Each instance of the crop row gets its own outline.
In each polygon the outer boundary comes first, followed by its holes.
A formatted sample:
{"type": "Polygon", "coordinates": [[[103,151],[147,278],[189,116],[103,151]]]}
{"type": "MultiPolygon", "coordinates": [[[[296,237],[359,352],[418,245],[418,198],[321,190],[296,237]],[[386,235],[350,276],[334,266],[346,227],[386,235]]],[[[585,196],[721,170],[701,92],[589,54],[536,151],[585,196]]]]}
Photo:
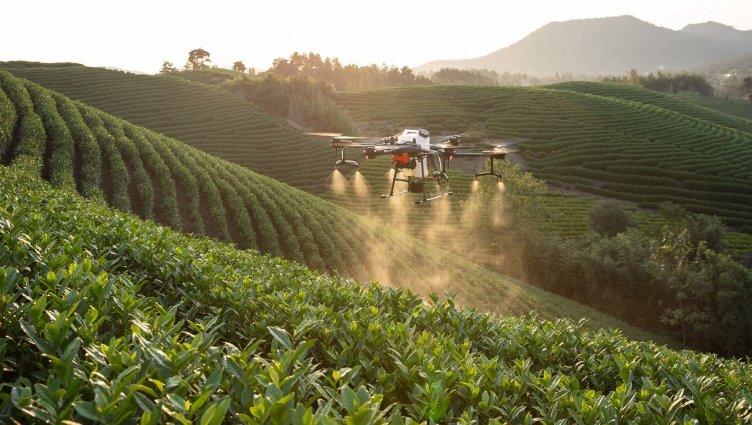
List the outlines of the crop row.
{"type": "Polygon", "coordinates": [[[70,66],[57,69],[41,67],[16,67],[5,65],[14,73],[135,124],[180,140],[211,154],[234,162],[311,192],[321,192],[321,183],[331,170],[332,153],[326,141],[304,136],[290,127],[286,122],[263,113],[251,104],[229,92],[174,77],[137,75],[102,69],[70,66]],[[275,164],[291,164],[288,166],[275,166],[275,164]]]}
{"type": "MultiPolygon", "coordinates": [[[[528,166],[534,173],[540,172],[548,178],[564,181],[578,178],[593,180],[594,184],[606,183],[634,185],[631,191],[610,191],[613,196],[633,200],[647,185],[675,189],[673,198],[704,200],[693,204],[708,212],[720,198],[727,203],[734,198],[747,198],[752,180],[752,135],[742,128],[722,126],[720,113],[717,120],[704,120],[692,114],[682,115],[680,110],[662,108],[648,101],[640,104],[639,99],[583,94],[555,87],[534,89],[473,87],[415,87],[356,93],[339,93],[339,100],[357,120],[367,122],[376,116],[404,124],[422,115],[413,112],[426,103],[431,103],[437,119],[455,109],[468,120],[467,126],[454,131],[483,128],[483,137],[502,138],[511,136],[530,139],[520,145],[528,166]],[[486,98],[484,109],[471,105],[471,100],[486,98]]],[[[752,210],[752,203],[741,201],[731,203],[736,224],[745,223],[744,219],[752,210]]],[[[645,196],[644,201],[654,202],[655,196],[645,196]]]]}
{"type": "Polygon", "coordinates": [[[697,105],[674,96],[621,84],[578,82],[570,82],[553,85],[548,87],[563,90],[568,90],[602,96],[614,97],[649,104],[714,123],[719,125],[737,129],[747,132],[752,132],[752,122],[735,116],[697,105]]]}
{"type": "MultiPolygon", "coordinates": [[[[440,260],[444,254],[388,227],[361,218],[347,210],[239,166],[211,156],[163,135],[138,127],[81,103],[50,93],[62,122],[66,124],[74,144],[69,166],[75,179],[75,188],[88,196],[102,199],[120,211],[130,212],[197,236],[206,235],[265,253],[287,257],[316,268],[368,280],[378,279],[385,283],[402,281],[418,263],[431,270],[443,270],[446,260],[440,260]],[[93,187],[98,180],[101,186],[93,187]]],[[[27,115],[36,117],[40,125],[39,149],[34,156],[26,155],[37,163],[36,174],[42,176],[59,144],[46,131],[33,107],[27,115]]],[[[461,277],[475,265],[458,258],[435,285],[446,285],[445,289],[462,288],[461,277]]],[[[464,294],[474,300],[489,288],[509,284],[498,275],[487,274],[476,282],[471,290],[464,290],[464,294]]],[[[10,99],[11,88],[29,96],[26,87],[34,84],[0,72],[10,90],[3,86],[3,92],[10,99]]],[[[532,301],[520,299],[502,307],[526,311],[524,305],[535,305],[532,301]]],[[[8,163],[16,164],[25,157],[16,153],[7,157],[8,163]]],[[[29,142],[25,139],[13,138],[11,145],[21,146],[29,142]]]]}

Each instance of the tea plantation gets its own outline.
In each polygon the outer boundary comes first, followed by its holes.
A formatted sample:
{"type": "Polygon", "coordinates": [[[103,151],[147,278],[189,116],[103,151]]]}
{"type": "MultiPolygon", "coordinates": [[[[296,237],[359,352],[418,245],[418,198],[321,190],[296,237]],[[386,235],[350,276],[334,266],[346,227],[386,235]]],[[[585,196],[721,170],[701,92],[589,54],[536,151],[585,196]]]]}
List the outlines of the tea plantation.
{"type": "Polygon", "coordinates": [[[267,254],[291,259],[314,269],[366,281],[376,280],[383,284],[405,287],[425,295],[431,292],[455,294],[459,303],[495,313],[522,314],[536,310],[544,317],[592,318],[594,327],[618,327],[631,336],[646,339],[655,337],[585,306],[487,270],[468,260],[414,238],[408,233],[360,216],[312,195],[185,145],[178,141],[134,125],[0,70],[0,156],[3,164],[26,169],[59,187],[73,189],[87,197],[102,201],[123,212],[129,212],[196,236],[206,235],[267,254]]]}
{"type": "MultiPolygon", "coordinates": [[[[613,197],[651,208],[662,201],[672,201],[694,212],[720,215],[729,226],[749,226],[751,217],[746,159],[752,122],[641,88],[601,83],[568,83],[535,89],[442,86],[390,89],[340,94],[339,101],[358,122],[389,127],[374,133],[397,131],[404,127],[426,127],[436,134],[466,133],[466,142],[512,136],[532,138],[522,146],[529,169],[552,184],[598,196],[613,197]]],[[[338,196],[325,192],[334,156],[326,141],[303,137],[280,119],[273,117],[228,92],[175,77],[138,75],[72,64],[52,64],[5,62],[0,67],[128,120],[297,187],[363,212],[370,210],[382,219],[389,206],[377,201],[364,208],[361,200],[338,196]]],[[[365,162],[364,172],[374,194],[383,186],[381,168],[365,162]]],[[[454,174],[455,205],[466,198],[468,181],[462,174],[454,174]]],[[[425,221],[425,213],[410,213],[409,221],[419,223],[425,221]]],[[[564,221],[558,233],[571,234],[570,225],[564,221]]],[[[545,227],[557,227],[551,219],[545,227]]]]}
{"type": "Polygon", "coordinates": [[[31,80],[41,85],[137,125],[159,132],[211,154],[243,166],[309,192],[317,193],[324,189],[323,182],[331,170],[333,151],[325,141],[302,135],[283,120],[262,112],[258,108],[232,93],[176,77],[140,75],[73,64],[48,64],[17,62],[0,63],[0,69],[5,69],[20,77],[31,80]]]}
{"type": "Polygon", "coordinates": [[[393,424],[408,423],[748,423],[752,418],[752,368],[749,363],[686,351],[680,353],[652,343],[631,342],[615,331],[588,332],[582,324],[566,320],[542,321],[535,318],[496,317],[457,307],[452,300],[425,302],[410,293],[323,276],[293,263],[233,248],[217,241],[186,236],[84,199],[68,190],[53,189],[20,164],[0,169],[0,339],[0,422],[199,423],[393,424]]]}
{"type": "Polygon", "coordinates": [[[655,207],[657,203],[671,201],[693,212],[716,215],[732,226],[752,226],[752,200],[749,189],[752,182],[752,133],[748,132],[749,121],[674,99],[671,103],[661,103],[647,90],[629,88],[627,95],[638,90],[645,99],[632,100],[601,92],[613,89],[610,85],[589,84],[583,88],[600,94],[579,93],[568,89],[584,87],[572,84],[547,88],[528,88],[433,86],[339,93],[339,100],[358,122],[389,122],[396,126],[407,125],[430,128],[435,132],[466,132],[482,138],[516,137],[530,139],[521,145],[527,166],[537,176],[551,183],[596,195],[631,201],[643,207],[655,207]]]}

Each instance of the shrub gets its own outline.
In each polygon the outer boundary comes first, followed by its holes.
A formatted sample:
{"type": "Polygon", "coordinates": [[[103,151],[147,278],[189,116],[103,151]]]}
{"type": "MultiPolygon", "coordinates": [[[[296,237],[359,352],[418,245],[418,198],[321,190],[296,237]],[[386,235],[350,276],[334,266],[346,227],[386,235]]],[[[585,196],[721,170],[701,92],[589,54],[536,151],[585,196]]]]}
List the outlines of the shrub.
{"type": "Polygon", "coordinates": [[[604,237],[612,237],[619,233],[626,231],[628,228],[636,226],[630,214],[623,209],[620,204],[614,201],[607,201],[599,204],[592,208],[589,214],[589,221],[591,229],[598,234],[604,237]]]}

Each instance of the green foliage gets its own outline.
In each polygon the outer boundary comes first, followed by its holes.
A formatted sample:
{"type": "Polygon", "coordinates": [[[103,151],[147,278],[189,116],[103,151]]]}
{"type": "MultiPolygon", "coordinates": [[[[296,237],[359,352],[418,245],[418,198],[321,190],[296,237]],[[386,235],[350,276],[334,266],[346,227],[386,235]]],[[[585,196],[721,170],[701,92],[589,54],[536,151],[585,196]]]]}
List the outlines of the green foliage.
{"type": "Polygon", "coordinates": [[[634,221],[628,212],[625,211],[619,203],[611,201],[607,201],[599,204],[592,208],[589,214],[589,220],[591,229],[598,234],[604,237],[612,237],[619,233],[626,231],[628,228],[636,226],[634,221]]]}
{"type": "Polygon", "coordinates": [[[278,77],[273,74],[268,74],[263,77],[255,78],[248,76],[234,79],[224,82],[220,86],[238,94],[262,107],[266,111],[289,119],[305,129],[326,129],[333,131],[352,133],[355,129],[348,116],[334,101],[334,91],[330,84],[323,81],[315,81],[305,77],[296,77],[285,79],[278,77]]]}
{"type": "MultiPolygon", "coordinates": [[[[72,103],[81,119],[72,111],[59,107],[64,122],[71,123],[71,135],[76,143],[96,143],[99,150],[99,166],[103,198],[109,204],[122,211],[132,212],[194,235],[211,235],[244,248],[257,248],[263,253],[294,259],[312,268],[364,280],[378,279],[382,282],[405,286],[415,284],[404,279],[414,270],[415,264],[424,264],[427,270],[441,270],[441,275],[427,278],[428,286],[420,289],[425,292],[433,288],[445,292],[463,292],[457,299],[460,303],[483,306],[497,312],[529,312],[533,306],[549,317],[594,315],[595,327],[610,322],[610,318],[558,298],[552,304],[546,301],[550,294],[523,288],[499,275],[481,269],[463,258],[446,257],[446,253],[384,225],[360,218],[356,214],[239,166],[203,153],[166,136],[137,127],[81,103],[67,100],[72,103]],[[470,291],[466,290],[464,282],[469,274],[477,275],[470,291]],[[489,303],[490,298],[510,301],[489,303]]],[[[290,162],[289,147],[266,143],[264,152],[273,151],[284,156],[285,161],[271,161],[271,172],[300,177],[289,171],[312,162],[307,156],[300,163],[290,162]]],[[[91,161],[96,160],[96,151],[82,149],[72,158],[75,178],[81,179],[90,172],[83,162],[85,153],[91,161]]],[[[278,129],[276,121],[262,122],[260,131],[263,135],[270,128],[278,129]]],[[[44,165],[46,157],[38,152],[32,159],[44,165]]],[[[76,187],[83,192],[84,182],[77,180],[76,187]]],[[[60,96],[55,103],[66,104],[60,96]]],[[[639,330],[624,328],[639,335],[639,330]]],[[[20,79],[9,79],[23,85],[20,79]]],[[[290,133],[280,135],[285,140],[290,133]]],[[[247,109],[250,104],[240,101],[247,109]]]]}
{"type": "Polygon", "coordinates": [[[75,146],[75,157],[73,161],[73,172],[76,173],[75,180],[78,191],[86,197],[95,198],[104,198],[101,186],[101,150],[92,132],[85,123],[81,114],[74,103],[70,99],[58,94],[53,94],[58,109],[73,139],[75,146]]]}
{"type": "Polygon", "coordinates": [[[541,88],[450,86],[410,87],[364,92],[338,93],[337,98],[357,122],[390,122],[395,128],[415,126],[429,128],[433,133],[450,132],[467,132],[481,138],[504,138],[512,136],[531,140],[521,144],[521,153],[530,172],[547,180],[558,181],[564,188],[652,206],[665,201],[672,201],[693,212],[717,215],[727,225],[740,227],[752,222],[751,200],[747,188],[752,184],[750,140],[752,136],[752,122],[683,101],[678,98],[635,87],[616,84],[572,82],[541,88]]]}
{"type": "Polygon", "coordinates": [[[752,419],[746,400],[752,374],[749,363],[629,341],[615,331],[588,332],[581,323],[494,316],[458,308],[451,299],[426,303],[412,294],[318,275],[297,265],[203,239],[190,238],[51,188],[29,175],[0,166],[0,224],[0,420],[4,422],[45,421],[49,422],[160,423],[382,423],[455,422],[556,422],[743,423],[752,419]]]}
{"type": "Polygon", "coordinates": [[[499,75],[494,71],[466,70],[462,70],[450,68],[443,68],[431,75],[431,80],[436,83],[443,84],[462,84],[485,85],[497,85],[499,75]]]}
{"type": "Polygon", "coordinates": [[[639,75],[636,70],[631,70],[627,76],[623,77],[618,77],[606,78],[605,81],[616,82],[634,85],[638,85],[648,89],[660,92],[673,93],[694,92],[704,96],[712,96],[714,92],[713,88],[703,76],[695,74],[681,73],[677,74],[657,72],[657,75],[651,73],[647,75],[639,75]]]}
{"type": "Polygon", "coordinates": [[[113,117],[103,116],[103,123],[109,134],[114,139],[114,143],[123,159],[131,177],[130,182],[129,193],[132,198],[131,205],[135,213],[143,218],[154,219],[154,192],[150,175],[147,173],[137,147],[130,138],[127,137],[120,122],[113,117]],[[131,195],[135,192],[136,196],[131,195]]]}
{"type": "MultiPolygon", "coordinates": [[[[530,283],[556,292],[600,309],[636,325],[665,333],[675,333],[687,345],[728,355],[746,356],[752,348],[746,329],[752,325],[752,316],[744,308],[752,294],[752,273],[728,255],[718,252],[720,246],[710,247],[708,241],[720,245],[723,239],[722,225],[716,217],[689,214],[675,206],[662,206],[662,216],[659,222],[626,229],[604,238],[557,239],[531,225],[518,225],[504,230],[503,240],[510,240],[520,254],[516,257],[522,264],[521,275],[530,283]]],[[[626,213],[618,207],[605,209],[602,215],[604,227],[612,222],[604,219],[612,214],[621,217],[626,213]]],[[[523,205],[518,202],[514,208],[536,208],[536,204],[523,205]]],[[[505,267],[515,266],[514,261],[504,260],[505,267]]]]}
{"type": "Polygon", "coordinates": [[[283,77],[306,77],[332,84],[338,90],[368,89],[382,87],[389,87],[422,84],[430,84],[430,80],[424,77],[414,75],[412,70],[406,66],[399,68],[393,66],[389,67],[385,65],[380,67],[374,64],[368,66],[342,65],[337,58],[326,58],[322,59],[320,55],[312,52],[307,54],[295,52],[288,58],[278,58],[274,60],[272,66],[267,72],[283,77]]]}
{"type": "MultiPolygon", "coordinates": [[[[90,68],[78,65],[59,67],[27,64],[21,67],[15,63],[2,63],[0,67],[11,69],[17,76],[29,79],[129,122],[173,138],[211,154],[241,165],[301,189],[318,194],[324,189],[322,183],[331,171],[332,153],[328,144],[304,135],[292,128],[286,120],[263,112],[257,107],[231,92],[188,81],[173,74],[155,76],[139,75],[97,68],[90,68]],[[290,152],[306,153],[298,157],[291,157],[290,152]]],[[[198,73],[221,77],[220,81],[238,76],[237,72],[218,70],[202,71],[180,71],[178,76],[195,79],[198,73]]],[[[209,79],[207,83],[215,84],[219,82],[209,79]]]]}
{"type": "Polygon", "coordinates": [[[100,148],[102,165],[102,184],[106,197],[107,202],[115,208],[124,212],[131,212],[131,202],[128,190],[131,177],[126,165],[118,149],[114,138],[107,130],[100,115],[92,108],[79,103],[78,109],[87,125],[91,131],[100,148]]]}
{"type": "Polygon", "coordinates": [[[70,131],[57,110],[56,104],[50,93],[40,86],[30,82],[25,84],[34,104],[35,110],[44,124],[46,139],[44,154],[50,156],[44,160],[42,175],[54,185],[60,187],[74,187],[73,167],[74,143],[70,131]]]}
{"type": "Polygon", "coordinates": [[[32,100],[23,83],[4,71],[0,71],[0,86],[14,106],[17,116],[16,120],[19,126],[18,133],[18,140],[13,148],[13,141],[5,147],[5,158],[11,157],[14,164],[32,169],[35,173],[42,174],[42,164],[41,159],[44,149],[46,138],[44,127],[40,118],[35,112],[32,100]],[[13,150],[8,154],[9,149],[13,150]]]}
{"type": "Polygon", "coordinates": [[[8,149],[12,139],[15,128],[17,117],[16,109],[4,91],[0,91],[0,160],[4,157],[8,149]]]}

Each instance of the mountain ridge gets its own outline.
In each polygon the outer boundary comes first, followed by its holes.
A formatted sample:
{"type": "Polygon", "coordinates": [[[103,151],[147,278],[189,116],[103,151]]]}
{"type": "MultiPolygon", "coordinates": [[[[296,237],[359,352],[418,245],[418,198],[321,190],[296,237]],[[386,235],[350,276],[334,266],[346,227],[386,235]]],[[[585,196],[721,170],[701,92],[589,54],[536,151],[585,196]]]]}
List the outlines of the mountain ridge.
{"type": "Polygon", "coordinates": [[[629,15],[550,22],[515,43],[478,58],[455,60],[437,60],[414,68],[418,72],[429,72],[448,67],[463,69],[489,69],[500,73],[507,72],[547,75],[567,73],[583,76],[589,76],[624,73],[630,69],[636,69],[640,72],[676,71],[700,66],[704,64],[732,58],[744,52],[745,41],[752,42],[752,31],[740,31],[718,23],[693,24],[677,31],[651,24],[629,15]]]}

